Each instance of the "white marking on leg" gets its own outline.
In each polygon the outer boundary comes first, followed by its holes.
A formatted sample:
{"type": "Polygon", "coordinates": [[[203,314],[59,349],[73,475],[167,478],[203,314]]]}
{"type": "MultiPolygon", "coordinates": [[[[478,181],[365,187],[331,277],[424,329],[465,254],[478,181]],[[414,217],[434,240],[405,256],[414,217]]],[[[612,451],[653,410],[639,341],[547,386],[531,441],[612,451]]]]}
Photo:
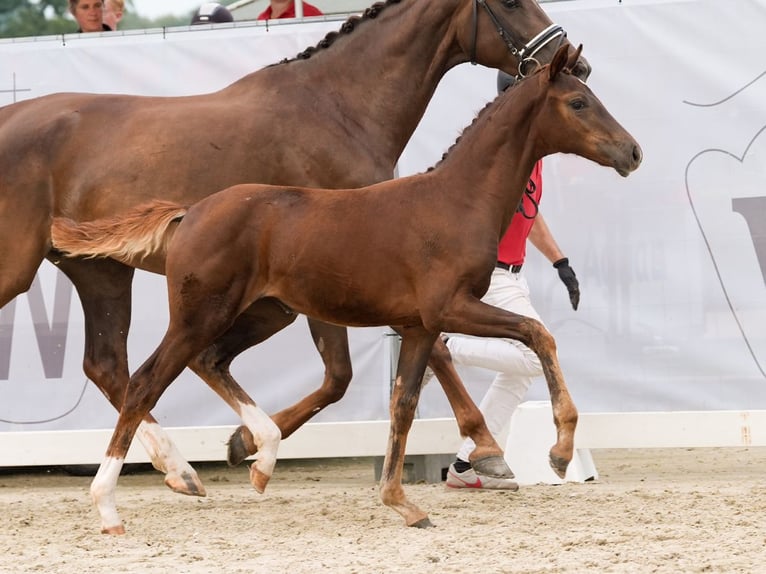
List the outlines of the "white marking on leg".
{"type": "Polygon", "coordinates": [[[276,461],[277,452],[281,436],[281,432],[275,423],[261,408],[256,405],[242,403],[240,407],[240,416],[244,424],[251,432],[258,451],[254,458],[255,467],[269,478],[272,474],[276,461]]]}
{"type": "Polygon", "coordinates": [[[116,508],[115,496],[115,492],[119,476],[124,463],[124,459],[111,457],[106,457],[100,466],[91,484],[90,490],[92,499],[98,511],[101,518],[102,532],[108,531],[116,528],[120,528],[122,524],[116,508]]]}
{"type": "Polygon", "coordinates": [[[147,452],[155,469],[166,474],[181,474],[185,472],[196,474],[191,466],[184,458],[164,429],[158,423],[148,423],[142,420],[137,431],[137,437],[147,452]]]}

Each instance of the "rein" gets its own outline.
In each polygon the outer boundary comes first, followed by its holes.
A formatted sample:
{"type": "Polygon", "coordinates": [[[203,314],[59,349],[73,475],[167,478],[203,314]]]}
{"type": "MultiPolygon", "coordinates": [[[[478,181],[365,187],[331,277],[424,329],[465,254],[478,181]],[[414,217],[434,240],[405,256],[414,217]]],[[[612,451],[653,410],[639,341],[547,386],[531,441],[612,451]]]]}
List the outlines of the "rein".
{"type": "Polygon", "coordinates": [[[536,192],[536,183],[530,178],[524,192],[524,194],[519,202],[517,210],[525,219],[535,219],[539,211],[539,206],[534,197],[534,193],[536,192]],[[526,198],[532,203],[532,214],[527,214],[524,208],[524,199],[526,198]]]}
{"type": "Polygon", "coordinates": [[[486,11],[495,26],[498,33],[508,48],[511,54],[519,58],[518,72],[515,78],[519,79],[523,78],[531,72],[540,67],[540,62],[534,58],[535,54],[557,37],[560,43],[566,38],[566,33],[560,25],[552,24],[546,28],[519,49],[514,44],[509,33],[500,20],[492,10],[485,0],[473,0],[473,28],[471,58],[471,64],[476,65],[476,55],[478,28],[478,6],[481,5],[486,11]],[[531,70],[526,69],[528,64],[535,64],[531,70]]]}

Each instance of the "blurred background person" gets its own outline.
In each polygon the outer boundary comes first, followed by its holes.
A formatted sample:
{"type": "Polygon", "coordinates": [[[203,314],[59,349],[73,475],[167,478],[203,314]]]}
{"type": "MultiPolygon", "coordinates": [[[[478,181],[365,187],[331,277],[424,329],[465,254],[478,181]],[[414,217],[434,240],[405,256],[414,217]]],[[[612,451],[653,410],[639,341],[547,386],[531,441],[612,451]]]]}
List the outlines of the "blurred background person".
{"type": "Polygon", "coordinates": [[[193,16],[190,24],[194,25],[233,22],[233,17],[230,11],[224,6],[219,3],[205,3],[199,8],[193,16]]]}
{"type": "MultiPolygon", "coordinates": [[[[256,18],[259,20],[294,18],[296,17],[296,8],[294,0],[270,0],[270,5],[256,18]]],[[[316,7],[306,2],[302,2],[303,8],[303,17],[322,16],[324,14],[316,7]]]]}
{"type": "Polygon", "coordinates": [[[110,27],[103,23],[103,0],[69,0],[69,8],[70,12],[78,24],[78,28],[76,32],[81,33],[111,31],[110,27]]]}
{"type": "Polygon", "coordinates": [[[118,25],[123,16],[125,7],[125,0],[105,0],[103,6],[103,23],[108,26],[112,31],[117,30],[118,25]]]}

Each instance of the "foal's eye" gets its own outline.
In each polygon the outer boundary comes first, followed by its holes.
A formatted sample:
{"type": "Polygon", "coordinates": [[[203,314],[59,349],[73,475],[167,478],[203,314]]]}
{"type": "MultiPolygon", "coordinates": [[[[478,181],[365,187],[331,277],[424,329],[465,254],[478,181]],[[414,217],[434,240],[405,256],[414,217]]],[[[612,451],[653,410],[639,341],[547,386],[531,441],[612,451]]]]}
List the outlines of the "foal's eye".
{"type": "Polygon", "coordinates": [[[508,8],[514,8],[518,6],[519,2],[519,0],[501,0],[503,7],[508,8]]]}

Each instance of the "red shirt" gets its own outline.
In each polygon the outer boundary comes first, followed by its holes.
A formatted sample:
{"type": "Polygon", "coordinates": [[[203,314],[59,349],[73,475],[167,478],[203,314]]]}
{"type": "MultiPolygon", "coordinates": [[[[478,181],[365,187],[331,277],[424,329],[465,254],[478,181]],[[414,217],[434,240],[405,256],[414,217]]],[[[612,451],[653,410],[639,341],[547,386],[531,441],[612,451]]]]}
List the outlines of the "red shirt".
{"type": "Polygon", "coordinates": [[[529,178],[534,184],[534,190],[530,193],[524,192],[521,204],[524,213],[518,212],[514,215],[510,224],[498,246],[498,260],[509,265],[522,265],[525,258],[527,238],[533,225],[542,193],[542,161],[537,161],[529,178]]]}
{"type": "MultiPolygon", "coordinates": [[[[323,13],[316,7],[306,2],[303,2],[303,16],[306,17],[323,15],[323,13]]],[[[280,15],[278,19],[292,18],[296,18],[295,2],[291,2],[291,3],[287,10],[280,15]]],[[[269,5],[257,18],[257,20],[267,20],[272,19],[272,9],[269,5]]]]}

